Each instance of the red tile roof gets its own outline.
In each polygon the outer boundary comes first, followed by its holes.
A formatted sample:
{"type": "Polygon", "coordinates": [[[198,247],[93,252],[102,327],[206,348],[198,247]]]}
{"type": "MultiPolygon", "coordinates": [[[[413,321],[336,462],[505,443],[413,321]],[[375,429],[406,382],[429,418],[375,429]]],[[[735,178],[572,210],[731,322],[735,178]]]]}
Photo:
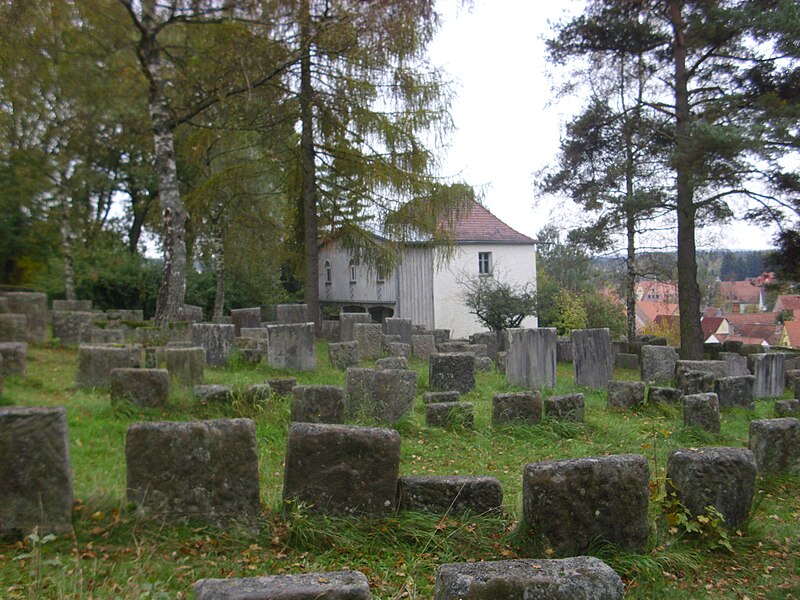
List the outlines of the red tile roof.
{"type": "Polygon", "coordinates": [[[783,325],[784,325],[784,331],[786,332],[789,344],[792,348],[800,347],[800,321],[785,321],[783,325]]]}
{"type": "Polygon", "coordinates": [[[674,315],[678,309],[678,305],[674,304],[654,301],[638,301],[636,304],[636,308],[637,314],[644,324],[651,322],[654,322],[659,315],[674,315]]]}
{"type": "Polygon", "coordinates": [[[759,305],[763,288],[755,283],[755,280],[740,281],[720,282],[720,293],[724,301],[759,305]]]}
{"type": "Polygon", "coordinates": [[[775,311],[789,310],[793,310],[800,309],[800,295],[779,295],[776,301],[775,311]]]}
{"type": "Polygon", "coordinates": [[[535,240],[515,230],[506,224],[481,205],[475,202],[472,207],[465,210],[464,214],[450,226],[445,226],[452,236],[453,240],[457,242],[480,242],[526,244],[534,244],[535,240]]]}
{"type": "Polygon", "coordinates": [[[724,318],[715,316],[706,316],[701,319],[701,328],[706,339],[712,335],[716,333],[719,328],[725,320],[724,318]]]}

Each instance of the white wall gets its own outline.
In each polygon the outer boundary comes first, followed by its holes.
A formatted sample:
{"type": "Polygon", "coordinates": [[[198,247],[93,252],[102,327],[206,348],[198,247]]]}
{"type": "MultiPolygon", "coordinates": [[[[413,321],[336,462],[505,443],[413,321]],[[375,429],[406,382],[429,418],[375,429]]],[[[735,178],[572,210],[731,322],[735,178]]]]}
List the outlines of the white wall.
{"type": "MultiPolygon", "coordinates": [[[[437,265],[434,280],[434,311],[436,328],[450,329],[453,338],[464,338],[473,333],[487,330],[473,314],[469,313],[463,301],[463,287],[461,282],[470,277],[478,277],[478,252],[492,252],[493,276],[501,281],[517,284],[530,283],[532,288],[536,290],[536,258],[534,245],[500,244],[490,244],[464,244],[458,247],[452,259],[445,265],[437,265]]],[[[528,317],[522,322],[521,327],[536,327],[538,323],[537,317],[528,317]]]]}

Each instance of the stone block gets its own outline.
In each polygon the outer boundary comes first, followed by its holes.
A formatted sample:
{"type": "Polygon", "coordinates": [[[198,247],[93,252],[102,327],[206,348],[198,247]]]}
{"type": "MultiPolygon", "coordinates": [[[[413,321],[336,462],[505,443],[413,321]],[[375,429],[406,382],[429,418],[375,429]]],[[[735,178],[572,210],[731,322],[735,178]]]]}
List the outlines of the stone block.
{"type": "Polygon", "coordinates": [[[722,360],[679,360],[676,362],[675,373],[676,381],[680,379],[681,372],[686,371],[698,371],[709,372],[713,374],[714,378],[726,377],[730,376],[730,367],[728,361],[722,360]]]}
{"type": "Polygon", "coordinates": [[[462,340],[452,340],[436,344],[438,353],[465,353],[470,352],[470,345],[468,341],[462,340]]]}
{"type": "MultiPolygon", "coordinates": [[[[63,345],[76,345],[82,342],[91,342],[91,332],[93,331],[96,318],[95,314],[91,312],[52,311],[52,330],[53,338],[57,338],[63,345]]],[[[121,331],[111,329],[121,337],[121,331]]]]}
{"type": "Polygon", "coordinates": [[[556,350],[556,330],[552,328],[525,329],[518,328],[505,331],[504,345],[506,349],[505,366],[506,379],[510,384],[530,389],[553,388],[555,384],[556,350]]]}
{"type": "Polygon", "coordinates": [[[392,342],[387,345],[388,354],[392,357],[402,357],[407,358],[411,356],[412,348],[410,344],[399,342],[392,342]]]}
{"type": "Polygon", "coordinates": [[[201,579],[194,584],[194,600],[309,600],[313,599],[328,600],[370,600],[371,596],[368,580],[362,572],[348,571],[305,573],[290,575],[275,575],[249,578],[201,579]]]}
{"type": "Polygon", "coordinates": [[[642,552],[646,549],[649,527],[647,516],[649,493],[649,469],[647,459],[639,455],[613,455],[609,456],[562,460],[552,460],[529,464],[523,470],[523,505],[524,521],[530,529],[530,534],[543,549],[551,548],[555,556],[576,555],[584,553],[601,541],[616,545],[621,551],[642,552]]]}
{"type": "Polygon", "coordinates": [[[645,383],[640,381],[612,381],[607,381],[607,407],[614,409],[631,409],[644,403],[645,397],[645,383]]]}
{"type": "Polygon", "coordinates": [[[420,335],[412,335],[412,356],[413,356],[427,362],[432,354],[436,353],[436,347],[434,335],[428,335],[422,334],[420,335]]]}
{"type": "Polygon", "coordinates": [[[571,334],[573,349],[573,361],[575,377],[575,385],[597,388],[605,388],[608,381],[612,380],[613,368],[613,357],[610,332],[605,328],[600,329],[593,329],[573,330],[571,334]]]}
{"type": "Polygon", "coordinates": [[[24,377],[26,374],[28,345],[24,342],[0,342],[0,355],[3,359],[2,366],[4,376],[17,376],[24,377]]]}
{"type": "Polygon", "coordinates": [[[585,399],[583,393],[574,393],[570,394],[557,396],[552,396],[544,399],[544,414],[550,419],[565,421],[580,422],[584,422],[585,406],[585,399]]]}
{"type": "Polygon", "coordinates": [[[725,377],[717,379],[714,383],[714,391],[717,395],[720,408],[729,408],[733,407],[754,410],[754,391],[755,377],[751,375],[734,377],[725,377]]]}
{"type": "Polygon", "coordinates": [[[426,426],[431,427],[474,429],[474,405],[470,402],[458,402],[436,403],[425,404],[426,426]]]}
{"type": "Polygon", "coordinates": [[[45,342],[49,315],[46,294],[42,293],[28,292],[7,292],[4,296],[10,313],[23,314],[27,316],[27,327],[26,338],[12,341],[45,342]]]}
{"type": "Polygon", "coordinates": [[[684,409],[683,414],[684,422],[684,426],[691,427],[697,427],[712,433],[720,433],[720,415],[718,399],[716,393],[704,393],[696,394],[684,395],[683,400],[684,409]]]}
{"type": "Polygon", "coordinates": [[[504,335],[500,332],[491,331],[472,334],[469,338],[471,345],[486,345],[486,355],[490,357],[495,357],[498,351],[502,350],[500,338],[504,335]]]}
{"type": "Polygon", "coordinates": [[[345,408],[345,395],[342,387],[331,385],[300,385],[294,387],[292,391],[293,397],[291,408],[291,421],[296,422],[344,424],[345,408]]]}
{"type": "Polygon", "coordinates": [[[408,369],[409,365],[407,357],[396,356],[378,359],[376,362],[375,368],[380,369],[408,369]]]}
{"type": "Polygon", "coordinates": [[[278,304],[276,307],[276,319],[278,324],[301,324],[314,321],[309,316],[309,309],[307,304],[297,303],[292,304],[278,304]]]}
{"type": "Polygon", "coordinates": [[[210,366],[222,366],[226,364],[230,353],[234,350],[235,329],[235,325],[223,324],[195,323],[191,325],[191,340],[196,347],[201,347],[205,350],[206,358],[206,364],[210,366]]]}
{"type": "Polygon", "coordinates": [[[55,299],[52,303],[52,309],[54,312],[61,311],[91,312],[93,309],[93,304],[91,300],[64,300],[55,299]]]}
{"type": "Polygon", "coordinates": [[[659,403],[666,404],[676,404],[681,403],[684,395],[683,391],[677,388],[661,387],[656,387],[652,386],[648,388],[647,401],[650,404],[655,404],[659,403]]]}
{"type": "Polygon", "coordinates": [[[791,369],[789,370],[785,370],[785,381],[784,385],[785,389],[793,391],[795,388],[795,383],[800,377],[800,370],[796,369],[791,369]]]}
{"type": "Polygon", "coordinates": [[[715,376],[712,372],[687,370],[682,370],[677,373],[676,380],[676,385],[683,393],[687,395],[713,392],[714,388],[715,376]]]}
{"type": "Polygon", "coordinates": [[[800,400],[794,399],[789,400],[780,400],[775,402],[775,416],[779,418],[786,417],[800,417],[800,400]]]}
{"type": "Polygon", "coordinates": [[[111,370],[121,368],[131,368],[131,348],[124,346],[110,346],[80,345],[78,351],[78,365],[76,377],[76,383],[79,388],[108,387],[111,383],[111,370]]]}
{"type": "Polygon", "coordinates": [[[105,316],[107,321],[130,322],[141,322],[144,320],[143,311],[140,309],[112,309],[106,311],[105,316]]]}
{"type": "Polygon", "coordinates": [[[90,345],[95,345],[114,344],[118,345],[123,344],[125,340],[124,331],[120,329],[111,329],[95,327],[91,327],[89,333],[89,337],[88,341],[90,345]]]}
{"type": "Polygon", "coordinates": [[[331,424],[293,423],[289,427],[286,452],[283,497],[285,502],[301,503],[310,511],[329,514],[345,514],[390,515],[396,512],[396,497],[400,460],[400,435],[394,430],[331,424]]]}
{"type": "Polygon", "coordinates": [[[617,353],[614,358],[614,367],[639,371],[640,369],[640,360],[639,355],[633,354],[617,353]]]}
{"type": "Polygon", "coordinates": [[[468,392],[475,387],[475,367],[474,356],[469,353],[453,353],[430,355],[429,366],[429,389],[435,391],[442,391],[457,390],[462,393],[468,392]]]}
{"type": "Polygon", "coordinates": [[[409,476],[399,478],[398,493],[398,509],[439,514],[457,514],[468,512],[474,515],[480,515],[502,512],[503,490],[501,484],[496,478],[487,476],[409,476]]]}
{"type": "Polygon", "coordinates": [[[279,396],[288,396],[292,394],[293,387],[297,384],[296,378],[290,378],[275,378],[267,380],[267,382],[275,393],[279,396]]]}
{"type": "Polygon", "coordinates": [[[476,371],[489,372],[494,370],[494,363],[492,359],[486,356],[482,356],[480,357],[475,357],[475,367],[476,371]]]}
{"type": "Polygon", "coordinates": [[[678,354],[675,348],[667,346],[661,346],[643,345],[641,351],[641,377],[642,381],[668,382],[673,380],[675,376],[675,369],[678,359],[678,354]]]}
{"type": "Polygon", "coordinates": [[[328,319],[324,319],[321,323],[321,336],[325,341],[332,342],[340,342],[340,323],[338,320],[328,319]]]}
{"type": "Polygon", "coordinates": [[[717,358],[726,362],[728,367],[728,376],[732,377],[750,375],[751,373],[748,367],[748,362],[747,357],[736,353],[726,352],[720,352],[717,358]]]}
{"type": "Polygon", "coordinates": [[[412,341],[412,323],[411,319],[393,318],[387,318],[384,322],[384,333],[387,335],[395,335],[400,336],[401,343],[411,345],[412,341]]]}
{"type": "Polygon", "coordinates": [[[0,342],[25,342],[30,338],[27,330],[27,316],[24,314],[10,313],[0,313],[0,342]]]}
{"type": "Polygon", "coordinates": [[[777,418],[773,419],[750,420],[748,448],[753,452],[759,472],[774,474],[783,473],[800,468],[800,421],[795,418],[777,418]]]}
{"type": "Polygon", "coordinates": [[[707,506],[712,506],[721,513],[725,520],[725,526],[733,530],[742,525],[748,516],[754,492],[757,467],[754,455],[749,449],[728,447],[705,447],[696,449],[680,449],[671,451],[668,456],[667,465],[667,490],[669,495],[674,495],[693,516],[705,515],[707,506]]]}
{"type": "Polygon", "coordinates": [[[303,371],[312,371],[316,369],[316,356],[314,324],[309,322],[304,324],[295,324],[273,325],[267,326],[269,339],[268,356],[268,363],[275,368],[303,371]]]}
{"type": "Polygon", "coordinates": [[[357,322],[353,324],[353,339],[358,343],[359,355],[364,360],[373,360],[379,358],[382,354],[383,350],[382,345],[382,327],[380,324],[368,323],[359,323],[357,322]]]}
{"type": "Polygon", "coordinates": [[[189,387],[204,383],[205,356],[205,352],[203,348],[197,347],[190,347],[186,348],[178,347],[167,347],[164,351],[164,356],[167,370],[175,383],[180,386],[189,387]]]}
{"type": "Polygon", "coordinates": [[[458,402],[461,395],[458,391],[453,390],[450,391],[426,392],[423,397],[424,404],[458,402]]]}
{"type": "Polygon", "coordinates": [[[542,403],[540,391],[526,391],[520,392],[494,394],[492,401],[492,425],[515,424],[535,424],[541,420],[542,412],[542,403]]]}
{"type": "Polygon", "coordinates": [[[179,321],[190,323],[199,323],[204,321],[203,309],[200,306],[184,304],[178,311],[178,317],[179,321]]]}
{"type": "Polygon", "coordinates": [[[417,387],[417,372],[398,369],[375,369],[349,368],[346,373],[345,400],[345,414],[347,419],[364,419],[381,423],[394,424],[412,409],[417,387]]]}
{"type": "Polygon", "coordinates": [[[234,327],[234,333],[235,337],[241,337],[241,328],[257,328],[261,327],[261,311],[260,307],[252,307],[248,308],[232,309],[230,313],[232,323],[234,327]]]}
{"type": "Polygon", "coordinates": [[[372,324],[373,323],[371,315],[368,313],[343,313],[345,312],[339,314],[339,342],[354,341],[355,339],[355,332],[354,328],[356,323],[372,324]]]}
{"type": "Polygon", "coordinates": [[[344,370],[350,367],[357,367],[360,361],[359,350],[359,345],[357,341],[332,343],[328,344],[329,358],[329,363],[332,368],[344,370]]]}
{"type": "Polygon", "coordinates": [[[612,568],[597,558],[586,556],[578,556],[561,559],[525,559],[444,564],[437,567],[434,600],[603,600],[622,600],[624,596],[624,586],[621,578],[612,568]]]}
{"type": "Polygon", "coordinates": [[[167,404],[169,395],[169,374],[166,369],[116,368],[110,371],[110,395],[112,402],[122,401],[143,407],[162,407],[167,404]]]}
{"type": "Polygon", "coordinates": [[[249,404],[263,404],[269,401],[271,394],[271,387],[266,383],[258,383],[256,384],[250,384],[243,387],[236,393],[234,395],[239,397],[242,402],[249,404]]]}
{"type": "Polygon", "coordinates": [[[754,392],[755,398],[778,397],[783,396],[785,375],[784,370],[784,354],[776,353],[769,354],[757,354],[753,356],[754,364],[755,385],[754,392]]]}
{"type": "Polygon", "coordinates": [[[151,516],[173,520],[186,518],[223,526],[233,519],[251,524],[260,512],[258,460],[254,422],[249,419],[219,419],[203,421],[135,423],[129,427],[126,435],[127,497],[138,509],[151,516]]]}
{"type": "Polygon", "coordinates": [[[219,384],[202,384],[193,386],[192,390],[194,398],[202,402],[214,402],[229,403],[233,401],[234,394],[232,386],[219,384]]]}
{"type": "Polygon", "coordinates": [[[259,341],[268,341],[268,330],[264,327],[254,327],[256,328],[243,327],[241,330],[241,338],[254,340],[259,341]]]}
{"type": "Polygon", "coordinates": [[[437,345],[446,342],[450,340],[450,329],[434,329],[432,333],[433,333],[435,340],[437,345]]]}
{"type": "Polygon", "coordinates": [[[13,407],[0,407],[0,537],[14,537],[23,538],[35,531],[39,536],[65,533],[72,530],[73,495],[66,410],[62,407],[13,407]]]}
{"type": "Polygon", "coordinates": [[[486,344],[468,344],[466,351],[472,353],[474,357],[479,358],[488,356],[488,350],[486,344]]]}

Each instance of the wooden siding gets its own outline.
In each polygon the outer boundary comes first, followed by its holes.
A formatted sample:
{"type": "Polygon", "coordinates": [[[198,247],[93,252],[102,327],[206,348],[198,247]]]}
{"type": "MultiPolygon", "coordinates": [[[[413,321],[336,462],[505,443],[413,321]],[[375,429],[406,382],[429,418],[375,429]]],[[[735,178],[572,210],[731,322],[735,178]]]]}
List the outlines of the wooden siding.
{"type": "Polygon", "coordinates": [[[396,293],[397,285],[395,272],[386,274],[385,279],[382,283],[377,281],[377,269],[363,265],[356,265],[356,276],[355,283],[350,282],[349,262],[351,257],[348,251],[334,243],[330,243],[320,248],[319,263],[319,285],[321,302],[379,304],[394,304],[397,298],[396,293]],[[326,282],[325,264],[328,260],[331,265],[331,283],[326,282]]]}
{"type": "Polygon", "coordinates": [[[411,319],[413,324],[423,326],[427,329],[434,329],[434,258],[432,249],[410,248],[403,253],[401,264],[395,270],[397,293],[396,317],[411,319]]]}

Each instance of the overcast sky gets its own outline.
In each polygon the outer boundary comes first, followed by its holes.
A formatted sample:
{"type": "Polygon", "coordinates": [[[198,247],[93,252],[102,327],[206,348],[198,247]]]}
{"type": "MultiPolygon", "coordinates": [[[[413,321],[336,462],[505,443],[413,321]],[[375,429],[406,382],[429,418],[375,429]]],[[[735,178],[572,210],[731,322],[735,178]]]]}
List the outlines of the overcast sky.
{"type": "MultiPolygon", "coordinates": [[[[533,173],[551,162],[557,153],[561,127],[580,106],[576,100],[559,100],[554,97],[546,72],[543,36],[548,34],[549,23],[581,8],[582,0],[473,0],[472,9],[460,7],[460,0],[437,0],[437,6],[443,17],[443,25],[429,51],[432,63],[444,67],[455,83],[457,96],[451,109],[457,130],[452,136],[444,165],[444,174],[457,175],[483,192],[486,206],[501,219],[532,238],[549,220],[568,227],[581,217],[575,210],[564,211],[565,203],[553,198],[536,200],[533,187],[533,173]]],[[[772,233],[755,227],[739,224],[700,233],[697,244],[706,247],[741,249],[760,249],[772,246],[772,233]]]]}

